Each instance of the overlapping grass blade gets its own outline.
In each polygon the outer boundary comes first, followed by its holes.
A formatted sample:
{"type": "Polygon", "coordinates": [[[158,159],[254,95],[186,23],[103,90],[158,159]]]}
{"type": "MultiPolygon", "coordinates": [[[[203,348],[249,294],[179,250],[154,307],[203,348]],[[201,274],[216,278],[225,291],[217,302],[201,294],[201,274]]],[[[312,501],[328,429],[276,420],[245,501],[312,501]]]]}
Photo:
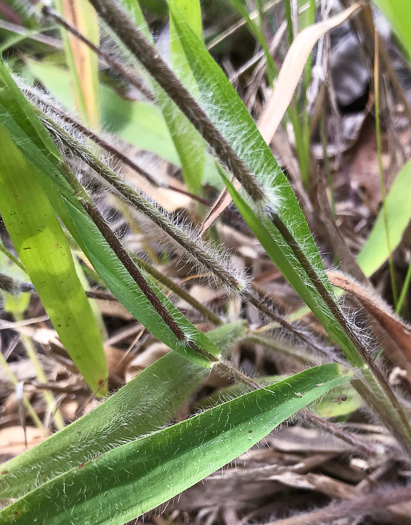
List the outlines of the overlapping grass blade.
{"type": "MultiPolygon", "coordinates": [[[[199,195],[201,191],[201,186],[206,160],[205,142],[192,125],[174,104],[170,104],[168,97],[158,91],[159,102],[180,158],[184,180],[189,191],[199,195]]],[[[170,56],[173,69],[182,82],[193,95],[199,91],[178,36],[172,16],[170,18],[170,56]]],[[[199,0],[172,0],[181,10],[190,26],[199,39],[202,40],[202,31],[201,10],[199,0]]]]}
{"type": "Polygon", "coordinates": [[[355,366],[360,366],[362,363],[355,348],[345,332],[336,320],[316,288],[310,284],[310,279],[301,265],[294,255],[284,254],[283,247],[285,242],[281,235],[267,215],[256,213],[242,197],[222,171],[222,176],[234,202],[242,215],[270,257],[290,283],[322,323],[327,332],[341,345],[351,363],[355,366]]]}
{"type": "Polygon", "coordinates": [[[0,498],[16,498],[28,493],[49,480],[117,446],[158,429],[170,419],[182,403],[209,371],[192,363],[173,351],[152,365],[94,410],[37,446],[3,464],[0,479],[0,498]]]}
{"type": "Polygon", "coordinates": [[[326,393],[350,380],[350,375],[342,375],[338,365],[329,364],[307,370],[278,383],[244,395],[232,401],[225,403],[181,423],[111,450],[92,460],[82,464],[31,492],[1,512],[0,517],[3,523],[32,524],[38,515],[47,516],[47,525],[78,521],[85,525],[105,524],[120,525],[152,509],[176,495],[239,456],[268,434],[279,424],[326,393]]]}
{"type": "Polygon", "coordinates": [[[93,391],[101,395],[107,392],[108,370],[100,334],[89,303],[76,273],[69,246],[59,223],[38,179],[38,169],[26,162],[20,150],[15,146],[6,129],[0,125],[0,209],[3,219],[20,258],[23,263],[62,342],[82,375],[93,391]]]}
{"type": "MultiPolygon", "coordinates": [[[[170,3],[170,10],[173,17],[186,55],[200,90],[199,103],[213,123],[215,127],[230,144],[247,167],[254,175],[272,199],[271,205],[276,205],[279,214],[283,221],[296,239],[304,239],[304,244],[307,256],[315,268],[322,274],[321,278],[326,286],[331,290],[327,281],[319,253],[298,202],[287,180],[260,134],[248,111],[222,71],[187,24],[181,14],[174,5],[170,3]]],[[[283,251],[287,252],[287,247],[283,247],[283,251]]]]}

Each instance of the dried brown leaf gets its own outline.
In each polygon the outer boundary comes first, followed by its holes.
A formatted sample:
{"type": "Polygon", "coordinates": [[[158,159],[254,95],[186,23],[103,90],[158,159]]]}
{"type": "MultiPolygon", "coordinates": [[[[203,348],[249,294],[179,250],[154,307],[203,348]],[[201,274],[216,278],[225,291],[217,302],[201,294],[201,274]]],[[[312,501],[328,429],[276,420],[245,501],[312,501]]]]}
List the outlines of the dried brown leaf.
{"type": "Polygon", "coordinates": [[[304,69],[305,65],[314,46],[323,35],[335,27],[341,24],[357,10],[362,7],[362,3],[357,3],[335,16],[323,21],[308,27],[299,33],[293,42],[286,56],[281,69],[273,92],[263,112],[258,124],[260,132],[267,143],[270,143],[287,110],[304,69]]]}
{"type": "Polygon", "coordinates": [[[384,300],[372,290],[362,285],[345,275],[338,272],[331,271],[327,273],[332,285],[336,286],[355,296],[361,303],[365,309],[380,325],[391,337],[396,343],[409,363],[411,363],[411,327],[398,317],[384,300]]]}

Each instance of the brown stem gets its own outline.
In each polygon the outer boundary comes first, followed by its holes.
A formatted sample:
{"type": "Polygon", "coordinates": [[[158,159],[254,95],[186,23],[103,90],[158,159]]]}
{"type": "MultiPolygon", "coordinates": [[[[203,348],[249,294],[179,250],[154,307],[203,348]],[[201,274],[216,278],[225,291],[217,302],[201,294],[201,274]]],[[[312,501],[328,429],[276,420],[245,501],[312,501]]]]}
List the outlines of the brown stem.
{"type": "Polygon", "coordinates": [[[182,330],[161,302],[138,269],[120,242],[110,228],[92,201],[91,201],[83,188],[71,172],[65,167],[61,171],[70,185],[79,197],[81,204],[109,245],[143,293],[179,341],[186,342],[186,336],[182,330]]]}
{"type": "Polygon", "coordinates": [[[296,328],[283,317],[276,312],[276,308],[272,301],[266,298],[265,301],[268,304],[264,304],[261,299],[247,293],[244,298],[247,300],[261,312],[273,320],[277,322],[285,329],[297,337],[307,345],[312,348],[329,358],[329,354],[322,348],[314,342],[309,340],[309,339],[306,335],[296,328]]]}
{"type": "Polygon", "coordinates": [[[261,385],[245,374],[231,365],[228,361],[224,360],[220,360],[220,362],[216,366],[223,372],[255,390],[261,389],[261,385]]]}
{"type": "Polygon", "coordinates": [[[402,488],[390,489],[384,488],[384,490],[359,498],[332,504],[319,510],[286,519],[277,520],[264,525],[316,525],[322,523],[331,523],[344,517],[345,518],[364,516],[368,514],[373,514],[379,511],[385,511],[388,507],[411,500],[411,487],[400,487],[402,488]]]}
{"type": "Polygon", "coordinates": [[[163,305],[157,296],[138,269],[120,242],[114,234],[94,205],[90,201],[82,202],[83,207],[95,224],[123,265],[155,309],[177,338],[181,341],[185,341],[186,337],[183,331],[163,305]]]}
{"type": "Polygon", "coordinates": [[[73,26],[59,15],[53,10],[47,6],[45,6],[41,9],[43,14],[55,20],[60,25],[89,47],[93,51],[105,62],[114,69],[127,80],[151,101],[155,101],[156,99],[154,95],[146,88],[142,84],[136,76],[128,71],[119,63],[93,43],[73,26]]]}
{"type": "Polygon", "coordinates": [[[332,435],[333,435],[351,445],[357,450],[359,450],[368,456],[376,456],[381,455],[381,449],[380,451],[375,447],[364,442],[355,435],[340,428],[340,427],[329,421],[321,418],[307,411],[303,411],[303,415],[310,423],[332,435]]]}

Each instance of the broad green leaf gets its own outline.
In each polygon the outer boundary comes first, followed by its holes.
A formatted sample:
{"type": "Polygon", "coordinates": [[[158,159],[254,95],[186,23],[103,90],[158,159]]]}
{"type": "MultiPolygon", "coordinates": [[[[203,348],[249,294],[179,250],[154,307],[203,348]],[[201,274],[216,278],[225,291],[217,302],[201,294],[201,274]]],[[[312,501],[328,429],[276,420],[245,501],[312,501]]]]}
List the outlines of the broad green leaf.
{"type": "Polygon", "coordinates": [[[96,325],[89,302],[77,276],[69,247],[60,225],[38,179],[38,169],[26,162],[21,152],[14,144],[5,128],[0,124],[0,210],[5,224],[20,258],[23,263],[62,342],[78,369],[93,391],[101,395],[107,391],[108,370],[100,334],[96,325]]]}
{"type": "MultiPolygon", "coordinates": [[[[395,250],[400,243],[404,232],[408,225],[411,219],[411,195],[410,191],[411,183],[411,159],[403,167],[398,174],[390,189],[385,201],[388,219],[388,232],[390,241],[391,249],[395,250]]],[[[389,257],[383,212],[382,208],[366,242],[356,260],[366,276],[371,276],[389,257]]]]}
{"type": "MultiPolygon", "coordinates": [[[[98,65],[98,56],[86,45],[65,29],[61,27],[61,33],[65,51],[66,59],[70,69],[70,82],[73,92],[78,112],[92,128],[98,129],[100,125],[100,111],[98,65]]],[[[96,12],[89,2],[82,0],[55,0],[56,8],[62,16],[94,44],[98,46],[100,40],[98,18],[96,12]]]]}
{"type": "Polygon", "coordinates": [[[28,493],[49,480],[113,448],[157,429],[167,423],[182,403],[191,393],[208,372],[173,352],[168,354],[149,367],[94,410],[55,434],[42,443],[2,465],[0,479],[0,498],[16,498],[28,493]]]}
{"type": "Polygon", "coordinates": [[[411,4],[409,1],[399,0],[373,0],[390,21],[395,32],[398,36],[407,54],[409,60],[411,60],[411,33],[410,29],[411,11],[411,4]]]}
{"type": "MultiPolygon", "coordinates": [[[[19,149],[39,167],[38,177],[42,184],[52,205],[94,267],[115,297],[156,337],[170,347],[201,366],[210,367],[211,363],[207,358],[191,345],[183,344],[166,325],[161,317],[132,279],[99,231],[83,209],[73,191],[60,172],[62,161],[58,150],[31,107],[13,81],[4,65],[0,66],[0,79],[8,86],[0,92],[0,113],[4,125],[9,131],[19,149]]],[[[190,341],[203,350],[215,356],[220,356],[219,349],[203,334],[186,319],[156,287],[152,285],[158,297],[178,323],[190,341]]]]}
{"type": "Polygon", "coordinates": [[[338,364],[330,364],[307,370],[278,383],[244,395],[173,426],[119,447],[81,465],[41,486],[2,511],[0,517],[3,523],[32,524],[38,516],[46,516],[48,525],[77,522],[87,525],[103,524],[120,525],[152,509],[188,488],[245,452],[272,431],[276,426],[332,389],[345,384],[352,378],[348,375],[341,376],[338,364]]]}

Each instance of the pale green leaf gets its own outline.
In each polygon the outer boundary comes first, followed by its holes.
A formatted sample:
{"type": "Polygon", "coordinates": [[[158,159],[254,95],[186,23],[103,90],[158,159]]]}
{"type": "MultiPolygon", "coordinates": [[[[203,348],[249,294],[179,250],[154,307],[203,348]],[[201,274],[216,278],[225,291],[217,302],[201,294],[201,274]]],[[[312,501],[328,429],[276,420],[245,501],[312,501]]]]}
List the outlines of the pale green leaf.
{"type": "MultiPolygon", "coordinates": [[[[392,252],[396,249],[400,243],[405,230],[411,219],[411,159],[403,167],[398,174],[390,189],[385,201],[386,210],[388,219],[388,236],[390,240],[390,245],[392,252]]],[[[370,276],[383,265],[389,256],[383,210],[381,210],[366,242],[359,254],[357,258],[357,262],[366,276],[370,276]]]]}
{"type": "Polygon", "coordinates": [[[391,23],[394,30],[397,34],[408,56],[408,59],[411,60],[411,33],[410,29],[411,11],[411,3],[407,0],[373,0],[382,11],[391,23]]]}

